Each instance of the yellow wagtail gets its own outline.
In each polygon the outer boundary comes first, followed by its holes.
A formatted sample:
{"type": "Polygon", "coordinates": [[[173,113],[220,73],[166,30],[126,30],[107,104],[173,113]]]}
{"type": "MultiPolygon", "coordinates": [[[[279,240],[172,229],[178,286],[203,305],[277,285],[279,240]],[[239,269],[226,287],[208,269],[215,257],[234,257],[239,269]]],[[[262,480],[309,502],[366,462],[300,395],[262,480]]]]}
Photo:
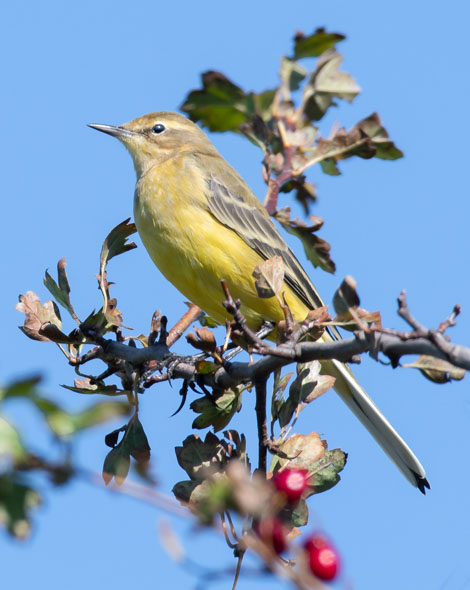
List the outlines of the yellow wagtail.
{"type": "MultiPolygon", "coordinates": [[[[137,230],[151,258],[163,274],[181,293],[220,323],[224,323],[227,314],[221,304],[220,279],[225,278],[232,294],[242,301],[242,310],[251,328],[257,329],[264,320],[277,322],[284,317],[276,298],[259,298],[254,285],[253,270],[259,263],[276,255],[281,256],[285,266],[285,294],[294,318],[300,321],[305,318],[309,310],[324,305],[306,273],[277,230],[263,206],[242,178],[222,157],[202,130],[190,120],[176,113],[159,112],[143,116],[121,126],[95,125],[89,126],[118,138],[129,151],[133,159],[137,177],[134,201],[134,214],[137,230]]],[[[345,364],[333,360],[322,363],[326,373],[336,376],[335,389],[341,397],[410,482],[424,493],[428,484],[423,467],[405,442],[382,414],[359,384],[345,364]]],[[[325,332],[324,339],[332,338],[325,332]]]]}

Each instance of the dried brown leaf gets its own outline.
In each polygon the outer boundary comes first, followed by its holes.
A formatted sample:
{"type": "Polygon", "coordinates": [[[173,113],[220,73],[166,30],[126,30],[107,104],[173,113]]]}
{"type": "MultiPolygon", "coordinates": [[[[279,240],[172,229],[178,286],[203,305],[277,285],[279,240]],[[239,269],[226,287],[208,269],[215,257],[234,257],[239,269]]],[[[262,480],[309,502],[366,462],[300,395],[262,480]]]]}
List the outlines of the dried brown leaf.
{"type": "Polygon", "coordinates": [[[206,327],[199,328],[195,327],[194,329],[196,333],[191,332],[186,335],[186,339],[189,344],[196,348],[205,352],[212,353],[216,351],[217,346],[216,342],[215,337],[212,331],[206,327]]]}
{"type": "Polygon", "coordinates": [[[298,237],[302,242],[306,256],[313,263],[314,267],[320,267],[327,272],[334,273],[336,269],[336,266],[330,255],[331,246],[327,241],[314,234],[323,226],[323,220],[317,216],[310,216],[311,225],[308,225],[304,222],[298,219],[290,220],[290,208],[287,207],[277,212],[274,216],[277,221],[290,233],[298,237]]]}
{"type": "Polygon", "coordinates": [[[252,274],[255,279],[255,285],[259,298],[269,298],[275,296],[280,298],[282,289],[284,285],[284,264],[282,259],[279,255],[274,257],[263,262],[256,266],[256,267],[252,274]]]}
{"type": "Polygon", "coordinates": [[[48,300],[42,306],[38,296],[32,291],[27,291],[26,295],[19,295],[19,302],[15,307],[15,309],[25,314],[24,325],[20,328],[26,335],[32,339],[40,341],[52,341],[46,335],[40,333],[41,327],[45,324],[54,324],[60,332],[62,324],[59,309],[55,302],[48,300]]]}

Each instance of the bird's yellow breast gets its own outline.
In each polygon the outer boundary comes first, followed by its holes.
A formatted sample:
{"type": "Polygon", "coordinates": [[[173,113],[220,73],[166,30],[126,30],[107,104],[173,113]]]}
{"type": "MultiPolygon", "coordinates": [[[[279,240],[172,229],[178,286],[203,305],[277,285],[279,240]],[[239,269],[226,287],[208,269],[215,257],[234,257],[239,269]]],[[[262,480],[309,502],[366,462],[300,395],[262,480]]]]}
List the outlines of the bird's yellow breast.
{"type": "MultiPolygon", "coordinates": [[[[134,203],[134,216],[138,232],[153,261],[168,280],[186,297],[219,322],[223,323],[227,315],[221,303],[224,298],[219,279],[226,279],[233,297],[241,299],[246,317],[253,329],[259,327],[263,319],[275,321],[282,319],[283,314],[275,298],[261,299],[257,296],[252,271],[263,259],[233,231],[216,220],[207,208],[206,181],[196,162],[187,153],[170,159],[149,169],[137,182],[134,203]]],[[[307,310],[294,295],[286,294],[295,316],[305,317],[307,310]]]]}

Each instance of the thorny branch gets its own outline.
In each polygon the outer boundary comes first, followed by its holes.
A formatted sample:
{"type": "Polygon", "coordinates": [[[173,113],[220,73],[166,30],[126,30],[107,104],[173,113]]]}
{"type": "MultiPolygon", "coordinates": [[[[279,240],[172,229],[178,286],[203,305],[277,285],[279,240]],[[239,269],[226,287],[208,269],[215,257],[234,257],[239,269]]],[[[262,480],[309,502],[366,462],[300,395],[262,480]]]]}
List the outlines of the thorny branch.
{"type": "Polygon", "coordinates": [[[95,349],[76,359],[73,364],[83,364],[90,360],[98,358],[109,364],[130,363],[134,369],[139,369],[142,375],[147,371],[150,364],[159,369],[163,374],[149,377],[141,383],[146,388],[155,383],[168,380],[169,376],[163,370],[172,364],[171,378],[192,381],[198,379],[206,386],[228,388],[251,381],[255,383],[269,375],[275,370],[293,362],[334,359],[344,362],[367,352],[376,361],[381,353],[389,359],[394,367],[398,366],[401,358],[407,355],[425,355],[444,360],[465,370],[470,370],[470,349],[450,342],[443,334],[444,329],[454,324],[460,309],[457,305],[448,319],[435,330],[425,328],[410,314],[404,293],[400,295],[398,312],[413,329],[412,333],[373,327],[356,331],[353,337],[329,342],[313,341],[299,341],[306,331],[302,325],[287,342],[279,345],[271,345],[262,340],[247,326],[238,301],[233,301],[227,289],[225,307],[233,315],[236,325],[243,333],[252,350],[264,358],[246,362],[227,362],[212,374],[198,375],[196,365],[203,355],[183,356],[172,353],[166,344],[159,343],[143,348],[132,348],[122,343],[99,337],[95,338],[91,330],[86,335],[89,343],[99,345],[95,349]]]}

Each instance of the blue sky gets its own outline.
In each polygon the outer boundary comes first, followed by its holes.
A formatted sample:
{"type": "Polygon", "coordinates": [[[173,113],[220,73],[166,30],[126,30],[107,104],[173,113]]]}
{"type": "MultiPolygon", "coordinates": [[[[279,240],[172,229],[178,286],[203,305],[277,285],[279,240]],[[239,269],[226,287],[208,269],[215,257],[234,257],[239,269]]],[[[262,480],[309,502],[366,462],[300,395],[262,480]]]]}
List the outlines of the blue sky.
{"type": "MultiPolygon", "coordinates": [[[[322,235],[332,243],[338,273],[331,277],[304,264],[327,302],[346,273],[356,277],[364,308],[382,311],[384,325],[403,328],[396,315],[396,296],[406,287],[412,310],[424,325],[436,326],[459,301],[464,311],[452,333],[454,341],[469,345],[468,202],[468,27],[469,11],[463,2],[318,2],[294,0],[287,4],[264,2],[136,2],[104,2],[8,4],[3,8],[0,41],[3,64],[1,174],[3,237],[1,302],[5,341],[0,362],[0,380],[41,372],[45,377],[44,390],[71,408],[79,408],[85,401],[58,386],[74,378],[56,349],[26,340],[16,327],[22,319],[13,309],[18,295],[31,288],[47,299],[42,283],[43,271],[66,255],[73,299],[82,316],[98,304],[95,275],[102,240],[111,228],[131,214],[134,174],[131,160],[120,144],[85,127],[89,122],[119,124],[149,111],[177,110],[187,92],[199,85],[199,73],[216,68],[246,89],[260,90],[275,86],[280,55],[291,52],[291,38],[298,28],[308,33],[320,25],[347,35],[348,39],[338,47],[345,56],[344,69],[353,74],[364,91],[352,105],[343,105],[332,117],[348,127],[376,110],[406,158],[396,162],[350,160],[341,166],[344,175],[336,178],[311,171],[321,199],[313,212],[326,219],[322,235]]],[[[417,590],[469,589],[468,532],[470,524],[469,477],[466,465],[470,411],[467,381],[437,387],[409,369],[395,371],[366,359],[355,371],[364,386],[426,466],[432,489],[425,498],[405,481],[333,392],[303,413],[297,431],[324,433],[331,447],[342,447],[350,456],[340,484],[333,490],[310,500],[312,525],[326,529],[343,555],[344,569],[338,588],[417,590]]],[[[46,503],[37,513],[33,539],[21,545],[0,536],[2,583],[19,588],[46,584],[50,590],[132,586],[150,590],[170,581],[177,588],[195,588],[195,578],[169,559],[157,538],[157,522],[167,517],[152,508],[79,482],[55,491],[44,485],[46,503]]],[[[172,322],[184,311],[183,298],[158,274],[139,241],[139,249],[111,262],[110,273],[126,323],[144,332],[156,307],[164,310],[172,322]]],[[[175,462],[173,448],[188,434],[193,416],[186,412],[169,419],[179,402],[177,390],[165,386],[148,391],[142,401],[142,420],[148,433],[162,492],[185,476],[175,462]]],[[[261,197],[260,153],[243,139],[227,135],[212,135],[214,143],[261,197]]],[[[197,533],[183,520],[171,524],[180,533],[193,560],[211,567],[231,565],[230,552],[215,535],[197,533]]],[[[108,428],[95,430],[79,439],[78,460],[89,468],[99,470],[105,453],[103,435],[108,428]]],[[[39,446],[48,443],[33,415],[22,404],[9,410],[28,440],[39,446]]],[[[255,418],[249,410],[233,424],[253,437],[255,418]]],[[[269,580],[242,579],[239,588],[284,587],[269,580]]],[[[213,584],[214,588],[230,588],[230,577],[213,584]]]]}

